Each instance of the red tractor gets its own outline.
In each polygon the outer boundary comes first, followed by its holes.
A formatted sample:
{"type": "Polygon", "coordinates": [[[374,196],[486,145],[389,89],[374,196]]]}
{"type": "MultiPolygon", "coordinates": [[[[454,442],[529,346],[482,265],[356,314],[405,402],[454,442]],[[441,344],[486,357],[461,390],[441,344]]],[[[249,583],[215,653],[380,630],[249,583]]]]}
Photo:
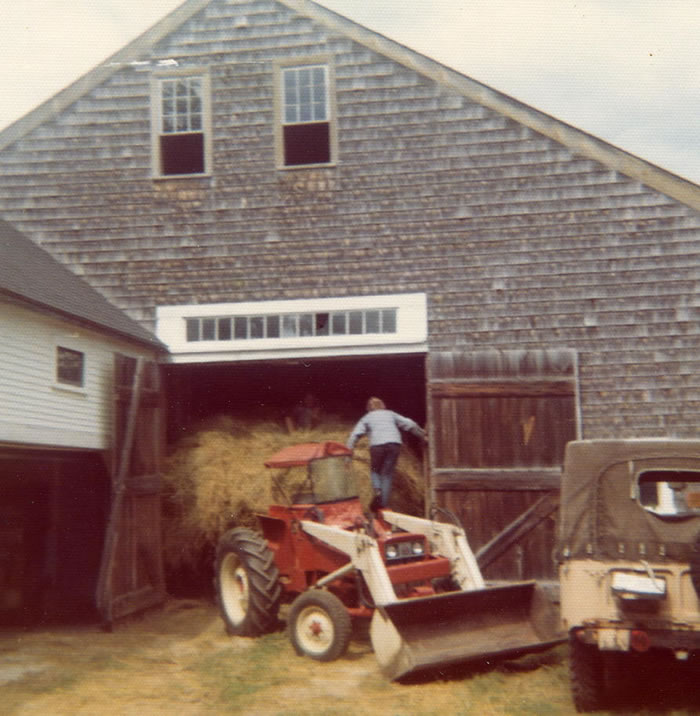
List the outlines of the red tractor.
{"type": "Polygon", "coordinates": [[[287,618],[288,635],[297,653],[322,661],[337,659],[345,653],[351,638],[353,619],[371,617],[370,638],[381,669],[390,679],[442,665],[498,654],[516,654],[561,642],[557,613],[534,581],[487,588],[462,527],[385,510],[364,511],[350,468],[351,451],[338,442],[299,444],[283,449],[264,462],[268,468],[308,467],[302,493],[291,496],[287,505],[270,505],[267,514],[258,516],[262,533],[246,528],[234,528],[223,535],[217,548],[215,578],[220,609],[229,634],[256,637],[277,627],[280,603],[292,601],[287,618]]]}

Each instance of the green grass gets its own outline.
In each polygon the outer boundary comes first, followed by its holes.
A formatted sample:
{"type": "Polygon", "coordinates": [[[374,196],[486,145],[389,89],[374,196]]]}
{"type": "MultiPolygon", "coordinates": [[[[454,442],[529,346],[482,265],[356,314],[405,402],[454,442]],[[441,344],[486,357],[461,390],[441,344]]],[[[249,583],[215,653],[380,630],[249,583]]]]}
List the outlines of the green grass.
{"type": "Polygon", "coordinates": [[[247,640],[245,648],[227,648],[218,650],[197,661],[192,667],[222,705],[232,709],[236,709],[250,702],[250,697],[284,682],[285,672],[280,661],[284,653],[288,659],[289,643],[282,633],[275,633],[262,638],[247,640]]]}

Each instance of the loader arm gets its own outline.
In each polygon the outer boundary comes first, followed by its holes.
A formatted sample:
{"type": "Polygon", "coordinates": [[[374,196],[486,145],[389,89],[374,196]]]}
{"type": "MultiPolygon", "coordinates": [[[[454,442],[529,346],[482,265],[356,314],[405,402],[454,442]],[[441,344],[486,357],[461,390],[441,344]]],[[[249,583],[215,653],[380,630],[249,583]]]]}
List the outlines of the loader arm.
{"type": "Polygon", "coordinates": [[[456,525],[441,523],[431,520],[386,510],[382,510],[382,516],[385,521],[408,532],[425,535],[430,543],[433,554],[445,557],[450,561],[453,579],[463,591],[470,591],[485,588],[485,583],[474,554],[469,546],[464,530],[456,525]]]}
{"type": "Polygon", "coordinates": [[[320,540],[326,544],[348,555],[355,569],[361,573],[367,585],[375,605],[383,605],[396,602],[397,598],[375,539],[364,533],[355,531],[350,531],[304,520],[300,522],[303,531],[320,540]]]}

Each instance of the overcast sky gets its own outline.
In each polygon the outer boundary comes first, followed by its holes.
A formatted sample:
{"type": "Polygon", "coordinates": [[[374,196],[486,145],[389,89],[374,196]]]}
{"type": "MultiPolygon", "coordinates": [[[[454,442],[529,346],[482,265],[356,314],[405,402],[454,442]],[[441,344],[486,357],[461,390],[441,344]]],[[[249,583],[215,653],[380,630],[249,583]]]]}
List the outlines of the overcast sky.
{"type": "MultiPolygon", "coordinates": [[[[471,77],[700,184],[700,0],[324,0],[321,4],[458,70],[471,77]]],[[[180,4],[183,0],[0,0],[0,129],[15,120],[81,76],[180,4]]]]}

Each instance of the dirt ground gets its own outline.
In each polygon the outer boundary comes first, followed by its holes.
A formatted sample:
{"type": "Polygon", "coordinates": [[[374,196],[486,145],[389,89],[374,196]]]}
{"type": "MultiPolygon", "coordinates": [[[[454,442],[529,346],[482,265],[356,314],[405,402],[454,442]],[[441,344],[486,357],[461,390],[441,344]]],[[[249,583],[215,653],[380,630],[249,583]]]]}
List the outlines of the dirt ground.
{"type": "MultiPolygon", "coordinates": [[[[166,715],[194,716],[227,713],[263,715],[267,714],[430,713],[478,713],[472,710],[461,710],[462,697],[447,695],[444,682],[403,687],[387,681],[379,673],[369,642],[361,636],[353,641],[345,658],[326,665],[296,656],[283,631],[256,640],[226,636],[215,606],[205,601],[173,600],[164,607],[117,625],[110,634],[99,629],[98,625],[0,633],[0,686],[3,714],[22,715],[166,715]]],[[[480,713],[511,713],[499,709],[480,713]]]]}
{"type": "MultiPolygon", "coordinates": [[[[411,716],[434,714],[515,715],[524,714],[542,716],[574,713],[569,691],[565,646],[498,665],[489,664],[407,684],[388,682],[379,672],[369,641],[360,632],[344,658],[327,664],[296,656],[283,630],[258,639],[227,637],[215,606],[206,600],[172,600],[161,610],[155,610],[115,626],[111,633],[103,632],[97,625],[0,632],[0,689],[3,715],[76,716],[80,715],[135,716],[208,716],[216,714],[271,716],[372,714],[411,716]]],[[[699,713],[685,708],[667,713],[699,713]]],[[[634,712],[659,713],[655,708],[634,712]]]]}

